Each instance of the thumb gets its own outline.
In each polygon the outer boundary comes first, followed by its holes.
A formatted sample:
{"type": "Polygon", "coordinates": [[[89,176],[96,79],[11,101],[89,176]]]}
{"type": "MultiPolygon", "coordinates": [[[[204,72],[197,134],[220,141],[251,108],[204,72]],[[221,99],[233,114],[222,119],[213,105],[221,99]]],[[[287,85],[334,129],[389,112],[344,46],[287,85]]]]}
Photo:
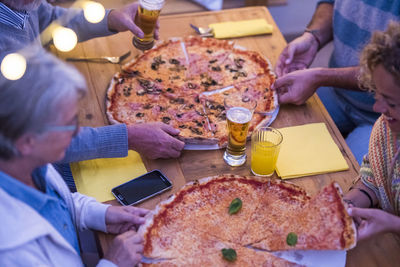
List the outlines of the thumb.
{"type": "Polygon", "coordinates": [[[287,59],[285,60],[285,64],[287,65],[292,63],[293,58],[296,51],[296,46],[290,45],[288,46],[287,55],[287,59]]]}
{"type": "Polygon", "coordinates": [[[363,208],[359,208],[351,207],[353,208],[349,208],[348,211],[349,215],[353,217],[361,217],[359,218],[367,219],[373,217],[372,213],[372,209],[363,208]]]}
{"type": "Polygon", "coordinates": [[[143,32],[137,25],[132,22],[134,21],[128,20],[126,22],[125,20],[125,25],[129,30],[130,31],[136,36],[140,38],[142,38],[144,37],[144,33],[143,32]]]}
{"type": "Polygon", "coordinates": [[[276,79],[276,80],[271,87],[274,91],[282,91],[279,89],[283,89],[285,88],[292,83],[290,81],[290,77],[286,76],[283,76],[283,77],[276,79]]]}
{"type": "Polygon", "coordinates": [[[161,129],[170,135],[175,136],[179,134],[180,132],[181,131],[169,125],[165,124],[164,123],[161,127],[161,129]]]}

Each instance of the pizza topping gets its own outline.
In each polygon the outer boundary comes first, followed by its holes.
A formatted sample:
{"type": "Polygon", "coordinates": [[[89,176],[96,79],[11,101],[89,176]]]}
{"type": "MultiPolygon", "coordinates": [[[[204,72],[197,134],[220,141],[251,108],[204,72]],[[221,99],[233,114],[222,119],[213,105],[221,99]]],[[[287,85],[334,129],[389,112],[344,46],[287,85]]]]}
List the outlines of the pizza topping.
{"type": "Polygon", "coordinates": [[[234,198],[236,199],[232,200],[231,204],[230,204],[228,212],[230,215],[235,214],[242,208],[242,200],[239,198],[234,198]]]}
{"type": "Polygon", "coordinates": [[[197,87],[198,86],[192,83],[188,83],[187,85],[189,89],[196,89],[197,87]]]}
{"type": "Polygon", "coordinates": [[[188,127],[185,125],[179,125],[178,127],[182,129],[184,129],[188,127]]]}
{"type": "Polygon", "coordinates": [[[181,62],[176,59],[172,58],[169,60],[169,62],[170,64],[179,65],[180,63],[181,62]]]}
{"type": "Polygon", "coordinates": [[[171,119],[172,118],[170,118],[166,116],[165,115],[162,119],[162,122],[168,124],[169,124],[169,123],[171,119]]]}
{"type": "Polygon", "coordinates": [[[144,96],[142,95],[146,94],[146,90],[142,89],[139,90],[135,93],[139,96],[144,96]]]}
{"type": "Polygon", "coordinates": [[[158,70],[159,66],[160,65],[166,63],[164,60],[163,61],[161,56],[156,56],[158,57],[153,58],[153,61],[151,65],[151,69],[156,70],[158,70]]]}
{"type": "Polygon", "coordinates": [[[198,135],[202,135],[203,133],[200,129],[193,127],[190,126],[189,129],[190,129],[192,133],[194,133],[198,135]]]}
{"type": "Polygon", "coordinates": [[[212,64],[218,61],[217,59],[212,59],[214,60],[210,60],[209,63],[212,64]]]}
{"type": "Polygon", "coordinates": [[[153,105],[149,103],[146,104],[142,107],[145,109],[149,109],[153,107],[153,105]]]}
{"type": "Polygon", "coordinates": [[[236,67],[240,69],[243,68],[243,64],[245,61],[245,60],[240,58],[236,58],[235,60],[234,58],[234,62],[236,66],[236,67]]]}
{"type": "Polygon", "coordinates": [[[221,71],[221,68],[218,66],[214,67],[213,65],[212,70],[213,71],[217,71],[217,72],[221,71]]]}
{"type": "Polygon", "coordinates": [[[231,248],[224,248],[221,250],[223,258],[228,261],[230,262],[234,262],[237,258],[237,254],[235,250],[231,248]]]}
{"type": "Polygon", "coordinates": [[[136,70],[123,70],[122,76],[125,77],[129,78],[130,77],[135,77],[140,75],[140,72],[136,70]]]}
{"type": "Polygon", "coordinates": [[[249,102],[250,100],[251,99],[247,96],[243,96],[242,98],[242,102],[249,102]]]}
{"type": "Polygon", "coordinates": [[[144,117],[144,113],[139,112],[136,114],[137,115],[135,116],[139,118],[144,117]]]}
{"type": "Polygon", "coordinates": [[[162,79],[158,78],[157,78],[154,80],[160,83],[162,82],[162,79]]]}
{"type": "Polygon", "coordinates": [[[172,93],[174,93],[174,90],[171,88],[167,88],[166,91],[172,93]]]}
{"type": "Polygon", "coordinates": [[[188,105],[184,105],[183,108],[185,110],[191,110],[194,106],[194,104],[190,104],[188,105]]]}
{"type": "Polygon", "coordinates": [[[287,236],[286,241],[289,246],[295,246],[297,243],[298,238],[296,234],[292,232],[290,232],[287,236]]]}
{"type": "Polygon", "coordinates": [[[184,104],[185,102],[184,98],[177,98],[175,99],[171,99],[169,102],[172,104],[176,104],[174,103],[180,104],[184,104]]]}
{"type": "Polygon", "coordinates": [[[244,71],[240,72],[235,73],[235,75],[233,77],[234,80],[238,79],[240,77],[247,77],[247,73],[244,71]]]}
{"type": "Polygon", "coordinates": [[[206,51],[207,53],[212,54],[214,52],[212,50],[208,49],[206,51]]]}

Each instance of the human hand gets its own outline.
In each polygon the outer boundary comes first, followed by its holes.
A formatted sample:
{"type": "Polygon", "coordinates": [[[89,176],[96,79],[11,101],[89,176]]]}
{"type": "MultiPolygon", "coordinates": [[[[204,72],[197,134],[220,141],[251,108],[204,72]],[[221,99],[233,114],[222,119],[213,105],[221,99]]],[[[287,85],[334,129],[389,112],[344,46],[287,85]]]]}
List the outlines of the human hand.
{"type": "Polygon", "coordinates": [[[309,69],[305,70],[301,70],[295,71],[285,75],[282,77],[277,79],[271,88],[276,91],[278,96],[278,100],[280,104],[285,104],[290,103],[298,105],[304,104],[308,98],[312,96],[319,87],[319,82],[317,79],[317,75],[318,69],[309,69]]]}
{"type": "Polygon", "coordinates": [[[105,217],[107,230],[108,233],[116,234],[120,234],[125,232],[129,230],[136,230],[139,226],[145,222],[144,216],[149,212],[147,209],[138,208],[130,206],[111,206],[107,208],[105,217]]]}
{"type": "Polygon", "coordinates": [[[180,131],[176,129],[169,125],[159,122],[136,124],[128,126],[128,140],[129,148],[134,150],[148,158],[152,159],[161,158],[175,158],[179,157],[183,148],[185,143],[181,141],[176,138],[180,131]]]}
{"type": "Polygon", "coordinates": [[[275,70],[278,77],[280,77],[288,73],[292,72],[296,70],[301,70],[309,67],[314,59],[316,55],[318,48],[318,43],[315,38],[312,34],[306,32],[301,36],[290,42],[282,52],[278,59],[275,70]]]}
{"type": "Polygon", "coordinates": [[[120,267],[129,267],[136,266],[140,262],[142,257],[141,253],[143,252],[143,241],[142,237],[132,230],[133,231],[128,231],[122,234],[115,237],[110,247],[104,256],[104,258],[112,262],[120,267]]]}
{"type": "Polygon", "coordinates": [[[379,209],[359,208],[352,207],[348,209],[349,215],[352,216],[357,226],[357,240],[359,241],[367,239],[377,234],[382,233],[399,230],[400,229],[396,229],[396,225],[398,226],[400,222],[400,218],[396,216],[384,211],[379,209]]]}
{"type": "MultiPolygon", "coordinates": [[[[108,28],[113,31],[122,32],[129,30],[136,36],[140,38],[144,38],[144,33],[135,23],[135,19],[137,15],[137,11],[138,9],[139,3],[135,2],[136,3],[129,4],[121,8],[112,10],[108,16],[108,28]]],[[[154,38],[157,39],[159,38],[159,24],[157,20],[154,34],[154,38]]]]}

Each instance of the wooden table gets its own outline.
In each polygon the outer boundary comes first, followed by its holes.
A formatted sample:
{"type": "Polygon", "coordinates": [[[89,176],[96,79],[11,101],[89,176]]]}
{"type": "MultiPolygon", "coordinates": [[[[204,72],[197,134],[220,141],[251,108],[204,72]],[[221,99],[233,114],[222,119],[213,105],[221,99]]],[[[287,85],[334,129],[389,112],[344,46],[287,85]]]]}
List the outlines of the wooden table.
{"type": "MultiPolygon", "coordinates": [[[[240,9],[167,16],[161,16],[160,21],[161,28],[160,33],[162,39],[177,36],[185,36],[195,34],[189,26],[189,22],[202,27],[213,22],[244,19],[264,18],[270,23],[274,25],[274,31],[272,35],[267,35],[242,38],[234,40],[240,45],[252,50],[258,51],[268,57],[274,66],[280,53],[286,45],[285,41],[267,9],[259,7],[249,7],[240,9]]],[[[359,171],[359,166],[340,133],[317,96],[313,96],[302,106],[287,105],[282,106],[276,119],[272,126],[277,128],[317,122],[324,122],[350,167],[348,171],[325,174],[290,180],[294,183],[305,188],[308,193],[313,194],[332,181],[337,181],[346,192],[359,171]]],[[[203,177],[225,173],[231,173],[245,175],[250,175],[249,161],[242,167],[230,167],[222,160],[223,150],[213,151],[184,151],[179,159],[159,160],[144,160],[147,169],[160,169],[172,180],[174,185],[172,191],[167,192],[144,203],[140,206],[152,209],[158,203],[176,191],[188,181],[203,177]]],[[[89,91],[88,96],[83,100],[80,118],[82,125],[89,126],[102,126],[108,124],[105,114],[105,92],[112,75],[121,69],[119,65],[86,63],[76,63],[77,68],[82,72],[87,79],[89,91]]],[[[348,253],[347,266],[393,266],[400,263],[400,239],[391,235],[385,235],[359,245],[348,253]]],[[[140,54],[131,44],[132,36],[129,32],[108,37],[95,39],[78,45],[73,51],[66,54],[59,53],[59,57],[74,56],[122,55],[126,50],[131,50],[134,56],[140,54]]],[[[99,238],[102,250],[106,250],[113,237],[109,235],[100,234],[99,238]]],[[[116,201],[110,202],[117,205],[116,201]]]]}

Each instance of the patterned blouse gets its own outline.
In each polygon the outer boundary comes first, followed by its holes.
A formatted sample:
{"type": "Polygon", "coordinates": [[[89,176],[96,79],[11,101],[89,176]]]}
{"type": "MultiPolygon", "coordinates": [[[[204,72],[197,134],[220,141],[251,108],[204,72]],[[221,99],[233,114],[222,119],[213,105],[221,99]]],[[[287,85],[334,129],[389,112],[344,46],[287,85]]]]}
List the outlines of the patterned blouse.
{"type": "Polygon", "coordinates": [[[374,191],[379,201],[380,206],[383,210],[400,216],[400,161],[399,156],[400,148],[400,133],[392,132],[387,121],[385,120],[382,114],[375,123],[371,134],[368,153],[364,158],[360,170],[360,178],[365,185],[374,191]]]}

